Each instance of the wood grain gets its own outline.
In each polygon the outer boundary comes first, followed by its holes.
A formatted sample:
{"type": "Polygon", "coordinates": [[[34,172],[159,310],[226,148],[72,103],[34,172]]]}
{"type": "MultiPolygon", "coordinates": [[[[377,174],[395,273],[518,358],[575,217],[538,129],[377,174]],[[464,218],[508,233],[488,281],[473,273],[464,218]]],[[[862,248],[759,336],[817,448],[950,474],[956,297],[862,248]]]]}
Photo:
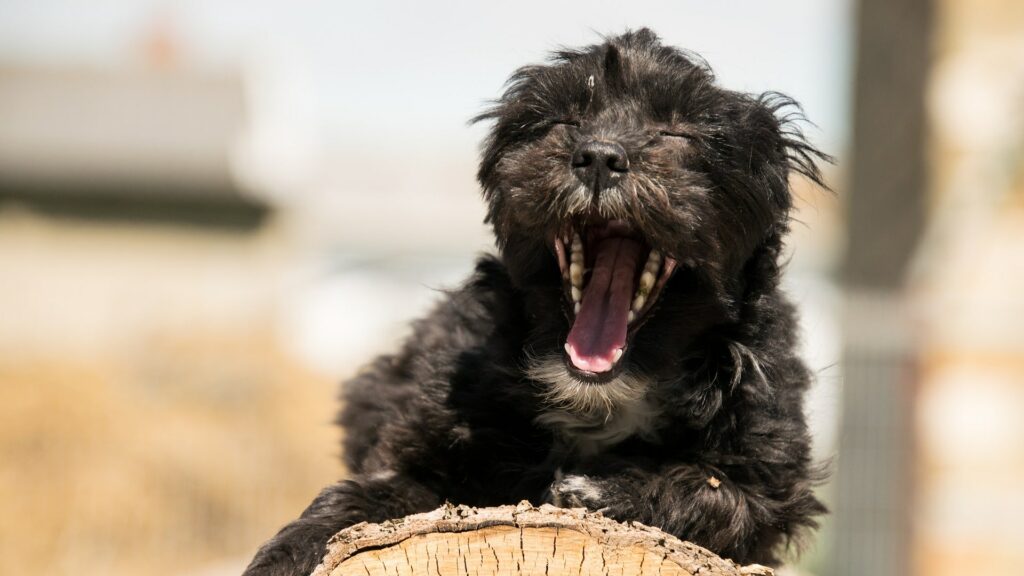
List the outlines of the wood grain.
{"type": "Polygon", "coordinates": [[[447,504],[431,512],[377,524],[361,523],[340,532],[332,539],[323,561],[311,576],[576,576],[581,575],[652,576],[771,576],[771,568],[756,565],[741,567],[689,542],[684,542],[659,530],[637,523],[620,523],[581,509],[565,509],[544,505],[538,508],[524,502],[518,505],[489,508],[474,508],[447,504]]]}

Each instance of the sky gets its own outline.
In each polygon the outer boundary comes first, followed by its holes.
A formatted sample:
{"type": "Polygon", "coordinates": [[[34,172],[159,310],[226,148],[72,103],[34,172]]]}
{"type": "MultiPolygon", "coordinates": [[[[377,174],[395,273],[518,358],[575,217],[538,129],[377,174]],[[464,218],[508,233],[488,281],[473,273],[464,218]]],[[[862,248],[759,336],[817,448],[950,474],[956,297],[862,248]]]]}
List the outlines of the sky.
{"type": "Polygon", "coordinates": [[[852,19],[850,0],[700,1],[575,1],[459,2],[207,0],[0,0],[0,60],[114,66],[133,62],[141,33],[158,17],[168,17],[183,45],[184,58],[198,67],[214,68],[256,64],[282,88],[279,114],[291,118],[320,143],[345,146],[355,142],[402,140],[408,147],[428,149],[439,144],[475,147],[484,127],[467,127],[466,121],[497,95],[509,73],[520,65],[541,60],[551,48],[593,43],[602,35],[647,25],[667,42],[699,52],[710,62],[724,86],[745,91],[779,90],[796,98],[819,128],[809,136],[828,151],[840,155],[847,137],[852,19]]]}

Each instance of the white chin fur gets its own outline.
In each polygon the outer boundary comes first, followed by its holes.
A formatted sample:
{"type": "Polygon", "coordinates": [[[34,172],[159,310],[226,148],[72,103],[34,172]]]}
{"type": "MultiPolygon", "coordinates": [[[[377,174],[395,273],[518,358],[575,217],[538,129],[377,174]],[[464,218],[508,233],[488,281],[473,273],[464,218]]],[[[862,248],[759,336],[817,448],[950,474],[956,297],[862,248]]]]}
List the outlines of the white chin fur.
{"type": "Polygon", "coordinates": [[[634,435],[653,441],[657,440],[656,432],[661,413],[648,398],[652,383],[648,378],[625,371],[609,382],[598,384],[582,382],[570,375],[560,356],[550,356],[532,360],[526,372],[531,379],[546,385],[544,396],[546,410],[535,419],[538,424],[551,429],[571,445],[572,449],[584,455],[596,454],[634,435]]]}

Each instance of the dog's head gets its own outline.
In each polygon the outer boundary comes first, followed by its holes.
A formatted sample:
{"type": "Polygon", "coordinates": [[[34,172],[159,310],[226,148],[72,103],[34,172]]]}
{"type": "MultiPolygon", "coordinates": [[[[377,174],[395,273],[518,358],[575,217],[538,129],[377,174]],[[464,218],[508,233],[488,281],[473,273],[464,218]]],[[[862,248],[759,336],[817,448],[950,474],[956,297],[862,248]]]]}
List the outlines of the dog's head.
{"type": "Polygon", "coordinates": [[[744,290],[744,274],[757,251],[770,244],[774,261],[792,202],[787,178],[793,170],[821,183],[814,160],[823,156],[808,145],[792,122],[800,111],[790,99],[776,94],[752,96],[720,88],[706,64],[694,56],[663,44],[647,29],[627,33],[584,49],[558,51],[547,65],[526,66],[514,74],[501,98],[477,120],[493,120],[478,176],[489,204],[488,217],[514,282],[533,291],[550,290],[559,297],[564,314],[566,366],[582,379],[614,374],[638,330],[659,313],[660,301],[697,283],[726,309],[744,290]]]}

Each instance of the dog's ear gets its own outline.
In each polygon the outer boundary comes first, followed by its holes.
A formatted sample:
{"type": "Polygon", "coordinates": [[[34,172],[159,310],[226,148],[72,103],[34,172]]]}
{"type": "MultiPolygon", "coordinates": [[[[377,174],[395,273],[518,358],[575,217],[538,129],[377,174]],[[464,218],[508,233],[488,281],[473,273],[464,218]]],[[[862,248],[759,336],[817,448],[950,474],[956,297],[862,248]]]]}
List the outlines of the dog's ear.
{"type": "Polygon", "coordinates": [[[531,65],[518,68],[507,81],[502,95],[491,102],[486,109],[471,119],[469,123],[491,122],[492,124],[483,142],[481,158],[476,179],[481,183],[485,200],[491,201],[495,190],[495,170],[506,149],[522,139],[522,123],[516,121],[523,109],[528,107],[527,99],[535,82],[535,77],[543,67],[531,65]]]}
{"type": "Polygon", "coordinates": [[[810,124],[798,103],[789,97],[775,92],[767,92],[752,100],[753,110],[748,120],[759,141],[769,147],[762,152],[766,161],[755,178],[768,186],[771,200],[779,210],[776,221],[771,224],[764,239],[755,249],[751,258],[745,263],[743,273],[745,289],[748,294],[774,289],[779,277],[779,261],[783,254],[783,241],[789,227],[789,214],[793,201],[790,180],[794,175],[801,175],[825,190],[831,190],[824,181],[819,163],[834,163],[834,158],[818,149],[808,142],[803,130],[804,126],[810,124]]]}
{"type": "Polygon", "coordinates": [[[794,202],[789,179],[797,173],[826,189],[819,162],[833,162],[832,157],[820,151],[807,141],[802,129],[807,122],[798,104],[790,98],[774,92],[753,96],[724,91],[722,124],[715,127],[713,151],[707,158],[709,170],[730,194],[723,196],[722,210],[728,213],[728,221],[742,223],[743,234],[729,236],[730,247],[724,250],[717,274],[712,276],[712,284],[724,302],[744,300],[746,294],[772,287],[779,277],[778,267],[784,237],[788,231],[790,211],[794,202]]]}
{"type": "Polygon", "coordinates": [[[756,98],[756,105],[768,115],[775,137],[778,158],[784,165],[786,179],[795,174],[800,174],[825,190],[831,190],[824,181],[819,164],[823,162],[831,164],[836,161],[833,157],[821,151],[808,142],[803,130],[804,125],[813,125],[805,116],[801,106],[792,98],[777,92],[766,92],[756,98]]]}
{"type": "Polygon", "coordinates": [[[726,91],[732,97],[724,99],[728,102],[724,123],[717,137],[719,154],[711,160],[720,162],[719,176],[731,184],[732,189],[744,192],[737,196],[758,215],[760,229],[787,221],[793,201],[790,184],[791,177],[798,174],[827,190],[819,165],[823,162],[832,163],[834,159],[813,146],[804,135],[803,127],[810,124],[799,105],[790,97],[774,92],[768,92],[755,97],[726,91]]]}

